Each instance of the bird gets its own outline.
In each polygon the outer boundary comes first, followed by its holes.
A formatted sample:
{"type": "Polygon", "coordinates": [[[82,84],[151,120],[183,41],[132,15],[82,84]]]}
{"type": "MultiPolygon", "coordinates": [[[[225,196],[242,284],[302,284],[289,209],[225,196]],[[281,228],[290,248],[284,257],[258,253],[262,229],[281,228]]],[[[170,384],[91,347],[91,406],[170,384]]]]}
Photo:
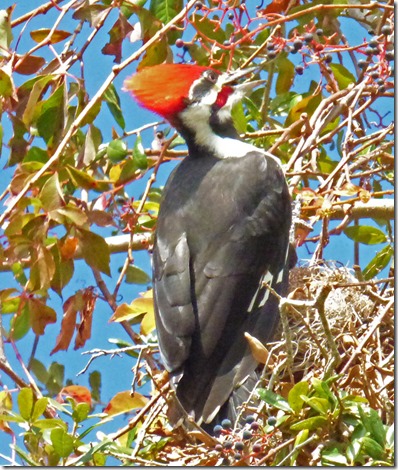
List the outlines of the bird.
{"type": "Polygon", "coordinates": [[[189,64],[165,63],[143,68],[125,80],[124,89],[130,92],[140,106],[159,115],[168,121],[185,140],[189,153],[171,173],[164,187],[157,222],[152,255],[153,289],[156,325],[161,359],[170,377],[180,412],[172,414],[175,425],[181,424],[182,416],[187,416],[208,432],[225,419],[235,423],[242,405],[249,397],[259,377],[260,366],[252,354],[245,332],[264,343],[271,342],[279,321],[278,297],[287,293],[290,262],[289,235],[291,224],[291,200],[285,176],[280,162],[275,156],[241,139],[233,123],[232,109],[259,81],[239,83],[252,69],[223,73],[211,67],[189,64]]]}

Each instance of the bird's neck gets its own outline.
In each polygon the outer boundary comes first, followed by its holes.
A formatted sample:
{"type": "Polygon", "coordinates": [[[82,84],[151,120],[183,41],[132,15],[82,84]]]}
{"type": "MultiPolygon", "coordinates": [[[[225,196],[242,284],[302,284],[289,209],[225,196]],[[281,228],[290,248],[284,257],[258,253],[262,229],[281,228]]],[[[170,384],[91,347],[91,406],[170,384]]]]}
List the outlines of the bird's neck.
{"type": "Polygon", "coordinates": [[[184,139],[185,139],[191,156],[214,155],[214,157],[221,159],[228,158],[237,158],[245,156],[248,152],[258,150],[257,148],[241,140],[233,124],[232,118],[230,114],[221,115],[219,114],[211,114],[204,116],[202,110],[198,109],[190,109],[189,112],[183,112],[173,123],[184,139]]]}

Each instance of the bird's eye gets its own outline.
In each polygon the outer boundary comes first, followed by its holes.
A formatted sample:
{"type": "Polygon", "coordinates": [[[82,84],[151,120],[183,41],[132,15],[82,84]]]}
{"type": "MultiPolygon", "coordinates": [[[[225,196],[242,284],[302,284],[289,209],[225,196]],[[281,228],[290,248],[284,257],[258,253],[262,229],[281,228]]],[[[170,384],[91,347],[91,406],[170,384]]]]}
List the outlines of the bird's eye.
{"type": "Polygon", "coordinates": [[[204,72],[204,77],[209,81],[212,83],[216,83],[218,78],[218,76],[215,72],[211,70],[206,70],[208,71],[204,72]]]}

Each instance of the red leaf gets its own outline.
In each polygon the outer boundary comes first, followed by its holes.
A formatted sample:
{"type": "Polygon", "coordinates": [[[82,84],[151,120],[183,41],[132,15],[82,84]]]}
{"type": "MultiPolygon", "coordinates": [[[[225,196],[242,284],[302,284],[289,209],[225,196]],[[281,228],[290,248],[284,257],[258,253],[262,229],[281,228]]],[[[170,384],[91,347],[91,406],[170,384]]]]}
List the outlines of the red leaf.
{"type": "Polygon", "coordinates": [[[91,406],[92,402],[91,393],[89,389],[83,386],[75,385],[71,385],[63,388],[62,389],[59,394],[59,397],[70,397],[74,399],[78,403],[87,403],[91,406]]]}

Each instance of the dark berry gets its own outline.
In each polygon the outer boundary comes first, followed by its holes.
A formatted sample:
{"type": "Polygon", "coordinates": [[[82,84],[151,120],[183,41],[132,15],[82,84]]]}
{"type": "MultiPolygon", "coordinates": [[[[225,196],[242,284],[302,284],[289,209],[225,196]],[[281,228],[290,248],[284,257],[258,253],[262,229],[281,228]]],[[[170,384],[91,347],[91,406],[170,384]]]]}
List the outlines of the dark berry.
{"type": "Polygon", "coordinates": [[[312,42],[313,38],[313,34],[309,33],[306,33],[304,36],[304,41],[308,44],[312,42]]]}
{"type": "Polygon", "coordinates": [[[367,67],[368,64],[369,63],[363,60],[359,60],[361,61],[358,61],[358,67],[361,69],[363,69],[367,67]]]}
{"type": "Polygon", "coordinates": [[[385,82],[384,79],[380,78],[377,80],[377,84],[380,85],[384,85],[385,82]]]}
{"type": "Polygon", "coordinates": [[[222,444],[218,444],[215,446],[215,450],[221,452],[223,450],[223,446],[222,444]]]}
{"type": "Polygon", "coordinates": [[[227,442],[226,440],[223,444],[223,447],[228,450],[231,449],[232,449],[233,445],[233,442],[229,440],[227,442]]]}
{"type": "Polygon", "coordinates": [[[367,47],[365,50],[365,54],[369,56],[371,56],[375,53],[375,49],[371,47],[367,47]]]}
{"type": "Polygon", "coordinates": [[[236,452],[234,455],[234,459],[237,460],[241,460],[242,456],[240,453],[236,452]]]}
{"type": "Polygon", "coordinates": [[[394,51],[387,51],[385,55],[385,59],[388,61],[394,61],[395,56],[394,51]]]}
{"type": "Polygon", "coordinates": [[[391,34],[392,32],[392,30],[390,26],[388,25],[384,25],[381,29],[381,33],[386,36],[391,34]]]}
{"type": "Polygon", "coordinates": [[[316,30],[316,34],[319,36],[323,36],[324,32],[323,29],[319,28],[316,30]]]}
{"type": "Polygon", "coordinates": [[[383,85],[381,86],[379,86],[378,90],[380,93],[384,93],[386,90],[385,86],[383,85]]]}
{"type": "Polygon", "coordinates": [[[371,77],[371,78],[375,80],[379,78],[379,73],[377,71],[373,71],[373,73],[372,71],[370,75],[371,77]]]}
{"type": "Polygon", "coordinates": [[[275,425],[277,421],[275,417],[274,416],[270,416],[267,421],[268,425],[272,426],[276,426],[275,425]]]}
{"type": "Polygon", "coordinates": [[[258,444],[254,444],[252,448],[252,450],[254,453],[258,453],[261,452],[262,448],[261,444],[260,444],[256,443],[258,444]]]}
{"type": "Polygon", "coordinates": [[[295,70],[298,75],[302,75],[304,71],[304,70],[303,66],[299,65],[298,64],[295,68],[295,70]]]}
{"type": "Polygon", "coordinates": [[[374,48],[377,47],[378,47],[378,43],[377,39],[374,38],[370,40],[368,44],[369,46],[374,48]]]}
{"type": "Polygon", "coordinates": [[[251,423],[250,427],[253,431],[257,431],[258,430],[260,426],[258,422],[256,421],[255,421],[251,423]]]}
{"type": "Polygon", "coordinates": [[[224,41],[223,45],[227,47],[228,47],[232,44],[228,41],[224,41]]]}
{"type": "Polygon", "coordinates": [[[270,59],[274,59],[277,55],[276,51],[270,51],[267,53],[267,57],[270,59]]]}
{"type": "Polygon", "coordinates": [[[325,57],[325,62],[327,63],[331,63],[333,59],[332,55],[330,54],[326,54],[325,57]]]}
{"type": "Polygon", "coordinates": [[[215,427],[214,425],[213,431],[215,436],[219,436],[220,435],[223,428],[221,427],[223,426],[217,425],[215,427]]]}
{"type": "Polygon", "coordinates": [[[252,415],[248,415],[247,417],[246,415],[245,422],[248,424],[250,424],[255,421],[255,417],[252,415]]]}
{"type": "Polygon", "coordinates": [[[201,10],[203,7],[203,3],[201,1],[197,1],[195,4],[195,8],[199,10],[201,10]]]}
{"type": "Polygon", "coordinates": [[[232,424],[231,420],[227,419],[223,419],[225,420],[222,420],[221,425],[223,429],[231,429],[232,425],[232,424]]]}
{"type": "Polygon", "coordinates": [[[368,32],[369,35],[374,36],[375,33],[374,32],[371,28],[368,32]]]}
{"type": "Polygon", "coordinates": [[[243,451],[244,449],[244,443],[242,441],[239,441],[235,442],[235,443],[234,447],[236,451],[243,451]]]}
{"type": "Polygon", "coordinates": [[[252,433],[248,430],[244,430],[242,436],[243,439],[246,440],[251,439],[252,437],[252,433]]]}
{"type": "Polygon", "coordinates": [[[275,45],[272,43],[267,44],[267,47],[266,47],[268,51],[271,51],[275,49],[275,45]]]}
{"type": "Polygon", "coordinates": [[[184,41],[180,38],[176,40],[175,45],[178,48],[180,48],[184,47],[184,41]]]}
{"type": "Polygon", "coordinates": [[[234,14],[233,13],[229,13],[228,15],[228,19],[231,20],[235,19],[234,18],[234,14]]]}
{"type": "Polygon", "coordinates": [[[296,51],[300,50],[302,48],[303,44],[303,43],[300,39],[296,39],[293,43],[293,46],[296,51]]]}

